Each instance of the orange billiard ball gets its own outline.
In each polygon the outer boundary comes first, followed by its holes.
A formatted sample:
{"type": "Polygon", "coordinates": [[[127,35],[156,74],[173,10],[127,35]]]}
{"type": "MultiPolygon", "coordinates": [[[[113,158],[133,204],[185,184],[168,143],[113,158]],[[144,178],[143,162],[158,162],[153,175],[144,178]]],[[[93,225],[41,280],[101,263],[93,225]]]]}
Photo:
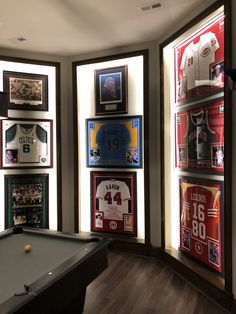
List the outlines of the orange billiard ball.
{"type": "Polygon", "coordinates": [[[30,244],[28,244],[24,246],[24,250],[26,254],[27,253],[31,252],[32,248],[30,244]]]}

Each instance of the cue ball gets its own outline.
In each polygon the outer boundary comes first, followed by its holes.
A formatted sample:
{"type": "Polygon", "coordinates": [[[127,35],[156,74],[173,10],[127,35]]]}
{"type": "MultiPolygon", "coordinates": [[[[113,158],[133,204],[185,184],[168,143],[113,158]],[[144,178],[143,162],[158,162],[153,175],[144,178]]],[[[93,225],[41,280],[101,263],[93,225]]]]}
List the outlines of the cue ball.
{"type": "Polygon", "coordinates": [[[25,253],[29,253],[32,249],[31,245],[28,244],[24,246],[24,249],[25,253]]]}

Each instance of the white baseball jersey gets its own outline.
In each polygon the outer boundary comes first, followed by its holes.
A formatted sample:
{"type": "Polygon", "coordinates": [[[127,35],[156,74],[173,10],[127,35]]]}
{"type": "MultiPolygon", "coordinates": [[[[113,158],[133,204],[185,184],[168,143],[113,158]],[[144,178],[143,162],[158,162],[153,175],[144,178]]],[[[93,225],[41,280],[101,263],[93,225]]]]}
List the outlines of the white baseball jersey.
{"type": "Polygon", "coordinates": [[[180,69],[183,70],[183,74],[186,78],[187,82],[187,90],[193,89],[196,85],[194,81],[209,80],[209,65],[215,61],[215,51],[219,48],[219,44],[216,37],[214,33],[209,32],[200,36],[200,40],[195,45],[192,41],[185,49],[181,60],[180,69]]]}
{"type": "Polygon", "coordinates": [[[10,141],[6,141],[6,149],[18,149],[18,162],[21,163],[39,163],[40,161],[40,156],[46,156],[47,154],[47,141],[42,142],[37,136],[36,131],[37,125],[25,125],[17,124],[16,127],[16,132],[14,138],[10,141]]]}
{"type": "Polygon", "coordinates": [[[201,36],[199,42],[197,43],[198,47],[197,46],[198,54],[198,63],[197,67],[198,71],[196,79],[199,80],[209,80],[209,67],[211,63],[215,62],[215,51],[219,48],[219,44],[216,37],[214,33],[210,32],[207,33],[202,35],[201,36]]]}
{"type": "Polygon", "coordinates": [[[97,188],[96,196],[99,200],[99,211],[104,211],[104,219],[123,220],[123,214],[128,212],[128,202],[131,198],[129,189],[125,182],[113,179],[110,180],[102,181],[97,188]]]}

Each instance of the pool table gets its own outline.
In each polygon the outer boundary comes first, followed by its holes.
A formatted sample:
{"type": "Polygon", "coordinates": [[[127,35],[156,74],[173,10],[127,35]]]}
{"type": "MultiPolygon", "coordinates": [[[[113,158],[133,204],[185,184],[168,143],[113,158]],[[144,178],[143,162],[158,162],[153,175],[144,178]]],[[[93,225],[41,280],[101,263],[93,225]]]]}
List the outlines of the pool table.
{"type": "Polygon", "coordinates": [[[108,240],[100,238],[92,237],[85,238],[78,235],[30,228],[19,227],[6,230],[0,233],[0,313],[39,314],[82,313],[86,294],[86,288],[107,266],[107,254],[108,240]],[[26,244],[30,244],[32,248],[31,252],[27,253],[23,250],[26,244]]]}

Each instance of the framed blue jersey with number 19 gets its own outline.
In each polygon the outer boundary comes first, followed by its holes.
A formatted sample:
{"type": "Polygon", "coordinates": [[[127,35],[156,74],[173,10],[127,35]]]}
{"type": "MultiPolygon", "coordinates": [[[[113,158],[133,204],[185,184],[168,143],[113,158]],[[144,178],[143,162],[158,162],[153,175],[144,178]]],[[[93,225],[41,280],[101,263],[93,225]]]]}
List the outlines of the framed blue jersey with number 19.
{"type": "Polygon", "coordinates": [[[117,167],[138,168],[142,167],[142,116],[128,116],[130,117],[103,118],[87,119],[86,123],[87,131],[87,167],[117,167]]]}

